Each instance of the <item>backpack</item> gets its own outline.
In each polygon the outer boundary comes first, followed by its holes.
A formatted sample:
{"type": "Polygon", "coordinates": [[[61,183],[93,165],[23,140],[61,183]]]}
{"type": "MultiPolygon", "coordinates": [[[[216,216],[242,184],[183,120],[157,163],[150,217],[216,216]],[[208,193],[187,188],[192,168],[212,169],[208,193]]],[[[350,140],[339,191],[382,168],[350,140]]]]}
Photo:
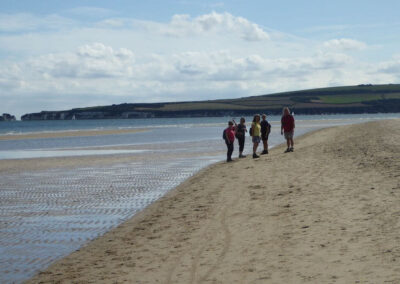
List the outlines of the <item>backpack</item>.
{"type": "Polygon", "coordinates": [[[222,136],[223,140],[225,140],[226,142],[227,138],[226,133],[226,129],[224,129],[223,132],[222,136]]]}
{"type": "Polygon", "coordinates": [[[245,126],[243,126],[240,124],[236,126],[235,137],[238,139],[242,138],[244,136],[244,132],[245,126]]]}

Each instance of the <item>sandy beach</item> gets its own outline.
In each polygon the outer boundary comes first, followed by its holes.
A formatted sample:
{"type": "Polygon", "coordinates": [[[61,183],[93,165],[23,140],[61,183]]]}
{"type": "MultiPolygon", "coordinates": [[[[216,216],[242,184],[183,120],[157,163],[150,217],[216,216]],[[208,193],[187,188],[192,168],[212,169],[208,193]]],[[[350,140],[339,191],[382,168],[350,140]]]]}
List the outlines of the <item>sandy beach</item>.
{"type": "Polygon", "coordinates": [[[249,157],[230,163],[219,163],[205,169],[176,188],[131,219],[41,272],[26,283],[400,283],[400,166],[400,120],[392,120],[323,129],[295,140],[295,152],[284,154],[284,146],[276,147],[256,161],[249,157]]]}

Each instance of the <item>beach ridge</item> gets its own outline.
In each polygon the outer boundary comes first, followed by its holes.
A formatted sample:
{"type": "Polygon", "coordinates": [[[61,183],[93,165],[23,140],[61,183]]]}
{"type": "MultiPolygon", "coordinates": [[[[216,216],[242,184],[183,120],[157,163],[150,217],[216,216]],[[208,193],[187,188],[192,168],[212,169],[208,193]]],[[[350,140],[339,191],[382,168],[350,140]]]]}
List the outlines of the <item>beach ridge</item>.
{"type": "Polygon", "coordinates": [[[270,154],[254,160],[249,157],[233,163],[218,163],[204,169],[132,218],[79,250],[58,261],[31,279],[26,283],[123,283],[327,283],[331,282],[364,283],[400,282],[400,271],[397,263],[400,259],[399,235],[400,187],[399,181],[400,163],[400,124],[398,119],[322,129],[295,140],[295,152],[283,154],[284,145],[271,149],[270,154]]]}

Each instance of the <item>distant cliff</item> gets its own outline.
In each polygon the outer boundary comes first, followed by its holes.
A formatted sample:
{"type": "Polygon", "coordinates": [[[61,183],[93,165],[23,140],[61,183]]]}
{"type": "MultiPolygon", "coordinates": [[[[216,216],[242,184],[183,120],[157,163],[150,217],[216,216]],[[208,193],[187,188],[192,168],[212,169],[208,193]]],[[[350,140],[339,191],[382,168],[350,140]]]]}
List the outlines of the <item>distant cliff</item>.
{"type": "MultiPolygon", "coordinates": [[[[125,118],[123,119],[132,118],[146,118],[155,117],[152,113],[132,111],[130,112],[121,112],[117,110],[103,110],[89,111],[85,111],[78,109],[71,109],[73,110],[61,111],[44,111],[37,113],[32,113],[26,114],[21,117],[21,120],[64,120],[87,119],[106,119],[125,118]]],[[[108,108],[106,107],[100,107],[103,108],[108,108]]]]}
{"type": "Polygon", "coordinates": [[[16,120],[15,116],[7,113],[3,113],[2,117],[1,115],[0,117],[0,121],[14,121],[16,120]]]}
{"type": "Polygon", "coordinates": [[[316,89],[257,96],[234,99],[165,103],[153,103],[149,104],[139,103],[126,103],[117,105],[80,108],[62,111],[46,111],[26,114],[21,117],[22,120],[60,120],[83,119],[143,118],[160,117],[193,117],[250,115],[257,113],[280,114],[283,107],[288,106],[297,114],[357,113],[377,113],[400,112],[400,85],[391,84],[387,85],[364,85],[316,89]]]}

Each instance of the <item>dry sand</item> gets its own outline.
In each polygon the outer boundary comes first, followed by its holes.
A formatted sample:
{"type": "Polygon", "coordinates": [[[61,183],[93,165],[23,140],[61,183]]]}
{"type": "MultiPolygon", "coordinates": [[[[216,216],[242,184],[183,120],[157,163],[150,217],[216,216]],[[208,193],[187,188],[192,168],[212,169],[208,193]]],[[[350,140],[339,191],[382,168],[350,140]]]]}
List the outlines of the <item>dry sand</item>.
{"type": "Polygon", "coordinates": [[[283,154],[284,146],[272,149],[269,154],[255,160],[248,158],[230,163],[220,163],[207,168],[175,189],[130,220],[84,247],[52,265],[27,283],[254,283],[400,283],[400,120],[393,120],[324,129],[295,140],[295,153],[283,154]]]}

